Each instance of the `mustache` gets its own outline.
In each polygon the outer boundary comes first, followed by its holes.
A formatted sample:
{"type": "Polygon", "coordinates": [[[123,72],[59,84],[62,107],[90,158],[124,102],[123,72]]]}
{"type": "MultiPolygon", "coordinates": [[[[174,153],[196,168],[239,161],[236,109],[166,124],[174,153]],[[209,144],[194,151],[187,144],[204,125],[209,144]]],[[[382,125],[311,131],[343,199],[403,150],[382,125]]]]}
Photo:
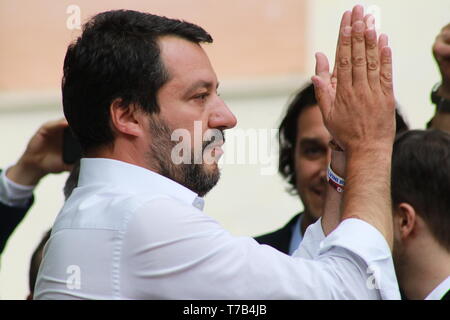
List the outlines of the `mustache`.
{"type": "Polygon", "coordinates": [[[207,138],[202,144],[202,148],[203,152],[207,147],[210,147],[219,144],[224,144],[226,140],[225,139],[225,134],[224,130],[215,129],[216,131],[216,133],[207,138]],[[218,134],[217,135],[217,130],[220,133],[218,134]]]}

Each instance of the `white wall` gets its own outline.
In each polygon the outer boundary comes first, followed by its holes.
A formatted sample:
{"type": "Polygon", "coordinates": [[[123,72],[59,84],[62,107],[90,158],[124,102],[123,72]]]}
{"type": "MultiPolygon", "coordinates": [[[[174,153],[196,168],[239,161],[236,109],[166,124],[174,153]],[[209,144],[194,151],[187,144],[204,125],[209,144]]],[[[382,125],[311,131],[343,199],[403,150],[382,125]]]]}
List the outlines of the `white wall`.
{"type": "Polygon", "coordinates": [[[432,86],[441,79],[437,67],[432,56],[431,48],[435,38],[441,28],[450,22],[450,1],[446,0],[416,1],[398,0],[362,0],[358,2],[350,0],[315,0],[310,2],[311,17],[308,23],[310,27],[309,42],[310,72],[314,72],[314,52],[321,51],[334,61],[334,52],[337,39],[337,29],[343,12],[358,3],[368,7],[376,8],[380,18],[381,32],[388,34],[390,45],[393,51],[394,73],[394,80],[396,97],[412,128],[423,128],[434,112],[434,109],[429,100],[429,96],[432,86]]]}

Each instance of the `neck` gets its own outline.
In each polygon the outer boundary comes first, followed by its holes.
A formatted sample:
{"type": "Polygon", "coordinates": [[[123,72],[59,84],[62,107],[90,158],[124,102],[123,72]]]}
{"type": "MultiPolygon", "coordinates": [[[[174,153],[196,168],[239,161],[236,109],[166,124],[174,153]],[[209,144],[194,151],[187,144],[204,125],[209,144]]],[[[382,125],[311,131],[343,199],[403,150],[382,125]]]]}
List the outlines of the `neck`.
{"type": "Polygon", "coordinates": [[[300,227],[301,234],[303,237],[309,225],[313,224],[317,219],[312,216],[306,209],[303,214],[303,216],[300,227]]]}
{"type": "Polygon", "coordinates": [[[450,253],[437,243],[433,238],[427,243],[423,243],[423,245],[415,247],[415,250],[411,250],[409,257],[402,267],[405,270],[399,271],[399,277],[400,283],[408,299],[417,300],[423,300],[442,282],[450,275],[450,253]],[[418,251],[417,248],[423,248],[418,251]]]}
{"type": "Polygon", "coordinates": [[[152,165],[152,161],[146,157],[138,147],[131,144],[123,144],[121,140],[114,142],[114,145],[103,146],[96,149],[86,154],[86,158],[103,158],[116,160],[139,166],[153,171],[159,173],[158,167],[152,165]]]}

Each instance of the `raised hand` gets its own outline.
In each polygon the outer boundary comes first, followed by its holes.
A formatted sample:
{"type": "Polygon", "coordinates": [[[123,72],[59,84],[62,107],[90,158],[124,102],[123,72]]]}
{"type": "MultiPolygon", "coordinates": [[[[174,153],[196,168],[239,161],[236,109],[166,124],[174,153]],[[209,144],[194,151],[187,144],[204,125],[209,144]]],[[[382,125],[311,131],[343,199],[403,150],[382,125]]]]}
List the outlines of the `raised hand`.
{"type": "Polygon", "coordinates": [[[440,32],[437,36],[435,41],[433,45],[433,54],[439,67],[442,78],[442,82],[441,86],[439,90],[439,95],[447,99],[450,99],[450,24],[447,24],[440,32]]]}
{"type": "Polygon", "coordinates": [[[50,121],[42,125],[30,140],[24,153],[15,165],[10,168],[6,174],[8,178],[17,183],[24,185],[36,185],[40,179],[49,173],[57,173],[71,170],[72,166],[64,163],[62,157],[63,131],[68,125],[65,119],[50,121]]]}
{"type": "Polygon", "coordinates": [[[383,35],[378,39],[374,28],[373,17],[369,15],[364,17],[362,6],[355,6],[352,12],[346,11],[342,17],[333,74],[329,74],[329,64],[325,55],[321,53],[316,53],[316,75],[312,78],[315,88],[318,101],[324,117],[325,125],[341,147],[345,149],[353,147],[357,148],[368,143],[379,143],[392,144],[395,131],[395,101],[393,92],[392,75],[391,51],[387,44],[387,36],[383,35]]]}
{"type": "MultiPolygon", "coordinates": [[[[364,15],[362,6],[355,6],[352,11],[344,12],[341,23],[333,73],[329,73],[329,64],[326,56],[320,53],[316,54],[316,75],[312,77],[319,106],[322,112],[325,125],[337,143],[345,152],[345,189],[340,220],[355,218],[364,220],[378,229],[384,236],[392,249],[393,233],[390,198],[390,174],[392,150],[395,132],[395,103],[392,79],[392,55],[385,35],[377,39],[373,17],[364,15]]],[[[331,212],[324,212],[322,225],[326,234],[336,226],[336,211],[329,208],[340,209],[339,198],[332,202],[327,194],[328,205],[324,207],[331,212]]]]}

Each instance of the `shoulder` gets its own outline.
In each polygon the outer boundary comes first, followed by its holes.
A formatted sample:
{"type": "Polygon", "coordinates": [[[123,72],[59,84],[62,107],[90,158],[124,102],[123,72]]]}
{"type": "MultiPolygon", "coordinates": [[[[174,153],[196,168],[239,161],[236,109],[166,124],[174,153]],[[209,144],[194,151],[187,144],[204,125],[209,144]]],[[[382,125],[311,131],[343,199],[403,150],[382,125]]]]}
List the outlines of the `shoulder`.
{"type": "Polygon", "coordinates": [[[292,227],[296,222],[301,214],[301,213],[296,215],[285,225],[281,228],[275,231],[255,237],[256,241],[261,244],[266,244],[271,246],[281,251],[286,253],[289,249],[289,245],[292,234],[292,227]]]}

